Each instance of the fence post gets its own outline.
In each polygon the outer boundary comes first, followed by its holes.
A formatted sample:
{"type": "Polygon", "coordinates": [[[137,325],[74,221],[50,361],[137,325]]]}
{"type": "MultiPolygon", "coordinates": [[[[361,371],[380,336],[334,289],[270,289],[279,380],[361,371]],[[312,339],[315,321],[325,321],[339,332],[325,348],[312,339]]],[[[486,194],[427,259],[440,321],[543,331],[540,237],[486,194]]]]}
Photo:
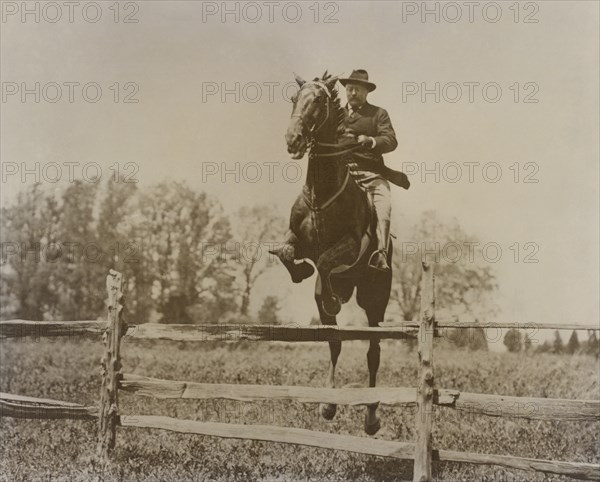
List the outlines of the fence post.
{"type": "Polygon", "coordinates": [[[433,346],[435,315],[435,290],[434,267],[427,262],[423,262],[423,274],[421,282],[421,317],[419,333],[418,353],[419,357],[419,379],[417,391],[416,434],[413,480],[423,482],[431,480],[432,454],[433,391],[434,382],[433,365],[433,346]]]}
{"type": "Polygon", "coordinates": [[[121,302],[123,297],[123,278],[122,274],[111,269],[106,279],[106,286],[108,294],[108,327],[103,336],[105,348],[101,363],[102,382],[100,400],[97,455],[106,462],[115,445],[116,429],[118,422],[118,378],[120,367],[120,340],[125,328],[121,318],[123,306],[121,302]]]}

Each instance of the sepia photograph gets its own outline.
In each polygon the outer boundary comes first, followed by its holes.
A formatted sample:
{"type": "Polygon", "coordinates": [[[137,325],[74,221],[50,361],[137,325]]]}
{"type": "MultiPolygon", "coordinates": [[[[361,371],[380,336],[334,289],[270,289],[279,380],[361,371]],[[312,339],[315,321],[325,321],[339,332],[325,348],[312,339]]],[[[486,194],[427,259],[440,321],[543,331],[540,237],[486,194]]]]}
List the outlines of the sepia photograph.
{"type": "Polygon", "coordinates": [[[600,480],[600,2],[594,0],[401,1],[395,0],[202,1],[198,0],[0,0],[0,482],[101,481],[480,481],[495,482],[600,480]]]}

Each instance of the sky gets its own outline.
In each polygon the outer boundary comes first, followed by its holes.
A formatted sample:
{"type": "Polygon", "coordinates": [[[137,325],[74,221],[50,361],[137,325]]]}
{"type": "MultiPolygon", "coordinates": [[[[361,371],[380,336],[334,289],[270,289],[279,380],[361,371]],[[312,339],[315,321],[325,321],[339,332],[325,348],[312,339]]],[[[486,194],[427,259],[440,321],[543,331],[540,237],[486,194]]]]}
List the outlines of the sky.
{"type": "MultiPolygon", "coordinates": [[[[98,2],[99,10],[85,2],[73,12],[61,1],[54,9],[28,1],[33,12],[22,18],[21,2],[3,2],[0,40],[2,93],[0,141],[2,204],[9,205],[24,186],[33,182],[36,174],[21,177],[24,168],[38,170],[43,181],[51,184],[56,175],[49,163],[63,165],[60,184],[65,182],[69,161],[77,179],[99,166],[105,179],[117,169],[131,173],[141,187],[168,179],[184,181],[217,197],[228,213],[251,203],[274,203],[285,217],[302,186],[306,160],[291,161],[283,137],[290,115],[293,71],[308,79],[327,71],[342,75],[364,67],[377,87],[367,100],[388,110],[400,146],[385,157],[385,164],[411,173],[411,190],[392,189],[394,232],[399,236],[426,210],[435,209],[443,219],[456,218],[467,232],[503,250],[495,266],[500,286],[500,318],[515,321],[579,322],[599,325],[599,256],[599,60],[599,3],[591,1],[498,2],[475,2],[472,12],[464,2],[274,2],[271,23],[268,3],[156,1],[121,3],[117,12],[112,2],[98,2]]],[[[286,314],[304,319],[316,312],[312,297],[312,281],[293,287],[283,271],[264,278],[261,291],[281,294],[286,314]]]]}

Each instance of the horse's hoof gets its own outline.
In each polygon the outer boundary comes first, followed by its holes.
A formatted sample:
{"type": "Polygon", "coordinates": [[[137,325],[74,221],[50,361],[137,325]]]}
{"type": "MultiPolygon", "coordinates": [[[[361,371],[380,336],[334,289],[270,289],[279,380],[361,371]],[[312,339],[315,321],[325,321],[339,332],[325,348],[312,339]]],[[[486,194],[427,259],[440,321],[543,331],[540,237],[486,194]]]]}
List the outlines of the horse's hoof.
{"type": "Polygon", "coordinates": [[[283,262],[293,262],[294,258],[294,248],[288,244],[284,245],[272,250],[268,250],[269,254],[275,255],[283,262]]]}
{"type": "Polygon", "coordinates": [[[291,273],[293,283],[299,283],[306,279],[310,277],[314,274],[314,267],[309,263],[304,261],[294,266],[292,275],[291,273]]]}
{"type": "Polygon", "coordinates": [[[336,316],[341,310],[341,303],[340,299],[337,295],[333,294],[330,298],[323,298],[322,303],[323,309],[327,315],[332,316],[336,316]]]}
{"type": "Polygon", "coordinates": [[[379,417],[376,417],[375,422],[374,422],[370,424],[368,422],[368,417],[369,416],[365,415],[365,423],[364,428],[365,432],[369,435],[374,435],[379,431],[381,427],[381,423],[379,417]]]}
{"type": "Polygon", "coordinates": [[[320,412],[322,417],[327,420],[331,420],[335,417],[337,409],[337,405],[333,404],[320,404],[320,412]]]}

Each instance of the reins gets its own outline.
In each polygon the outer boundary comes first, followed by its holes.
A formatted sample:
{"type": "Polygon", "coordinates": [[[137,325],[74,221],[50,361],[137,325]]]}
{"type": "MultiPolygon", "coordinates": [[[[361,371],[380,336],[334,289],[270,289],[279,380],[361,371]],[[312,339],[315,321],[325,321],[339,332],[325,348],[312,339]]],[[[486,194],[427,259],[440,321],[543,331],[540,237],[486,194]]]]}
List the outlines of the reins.
{"type": "Polygon", "coordinates": [[[311,211],[320,211],[325,209],[331,205],[343,192],[345,190],[349,180],[350,174],[349,170],[347,170],[346,175],[343,182],[341,186],[334,195],[329,198],[326,202],[319,206],[314,206],[306,194],[307,193],[303,193],[304,198],[305,202],[311,211]]]}
{"type": "MultiPolygon", "coordinates": [[[[352,152],[362,147],[362,145],[357,143],[346,149],[329,153],[319,154],[314,153],[313,155],[318,158],[323,157],[331,157],[340,156],[344,154],[352,152]]],[[[332,143],[325,143],[317,142],[316,145],[320,147],[340,147],[342,144],[332,143]]]]}

